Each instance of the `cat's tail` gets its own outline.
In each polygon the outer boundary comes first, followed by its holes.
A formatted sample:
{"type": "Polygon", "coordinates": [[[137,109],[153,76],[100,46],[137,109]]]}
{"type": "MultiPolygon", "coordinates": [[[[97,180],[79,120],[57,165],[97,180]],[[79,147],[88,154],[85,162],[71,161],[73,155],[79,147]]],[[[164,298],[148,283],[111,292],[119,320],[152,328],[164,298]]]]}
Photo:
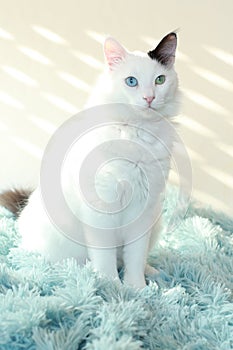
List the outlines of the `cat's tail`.
{"type": "Polygon", "coordinates": [[[0,206],[2,206],[9,210],[11,212],[17,217],[18,217],[23,209],[27,204],[29,197],[33,191],[34,190],[26,189],[11,189],[0,193],[0,206]]]}

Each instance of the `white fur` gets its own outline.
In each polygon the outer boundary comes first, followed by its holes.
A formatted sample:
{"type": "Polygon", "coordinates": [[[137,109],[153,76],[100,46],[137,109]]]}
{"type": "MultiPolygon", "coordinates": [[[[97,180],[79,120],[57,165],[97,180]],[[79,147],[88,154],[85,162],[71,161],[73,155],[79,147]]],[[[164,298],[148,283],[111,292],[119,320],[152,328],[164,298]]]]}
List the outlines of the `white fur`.
{"type": "MultiPolygon", "coordinates": [[[[163,117],[156,123],[156,129],[163,141],[168,145],[168,149],[163,148],[159,142],[151,141],[146,133],[138,133],[126,124],[114,129],[114,126],[101,129],[101,135],[98,131],[93,131],[89,141],[94,139],[97,143],[105,139],[127,139],[138,143],[147,149],[149,148],[155,151],[159,158],[163,173],[159,172],[157,163],[143,164],[149,180],[155,182],[156,194],[148,211],[147,215],[156,216],[161,208],[161,196],[164,191],[163,175],[167,179],[170,159],[169,149],[173,148],[174,134],[167,126],[166,119],[177,114],[178,99],[177,78],[174,68],[165,66],[143,54],[130,53],[113,39],[108,39],[105,44],[105,52],[107,63],[107,69],[101,77],[88,102],[86,107],[108,103],[126,103],[140,106],[144,110],[149,108],[144,96],[155,96],[150,107],[159,113],[163,117]],[[130,76],[136,77],[139,83],[137,87],[126,86],[125,79],[130,76]],[[155,78],[160,75],[166,75],[166,82],[162,85],[155,85],[155,78]]],[[[28,204],[22,212],[18,220],[19,231],[22,236],[22,246],[31,251],[37,251],[52,261],[60,260],[70,257],[76,258],[79,263],[83,264],[90,258],[95,269],[111,277],[118,279],[117,265],[124,264],[124,282],[139,288],[145,286],[144,272],[152,273],[152,269],[146,265],[147,255],[157,239],[160,229],[160,220],[150,231],[135,240],[134,232],[122,233],[121,229],[116,230],[107,240],[112,243],[112,249],[98,249],[89,247],[96,244],[105,246],[104,235],[100,237],[93,237],[91,230],[85,233],[81,224],[77,229],[77,241],[85,241],[87,246],[78,244],[65,237],[51,222],[47,215],[41,199],[40,188],[37,188],[31,196],[28,204]]],[[[99,195],[106,200],[113,200],[116,193],[116,184],[122,177],[127,179],[134,187],[134,202],[130,207],[115,217],[117,226],[135,218],[142,209],[143,198],[150,196],[148,187],[144,184],[140,169],[140,156],[137,165],[128,163],[123,160],[116,161],[101,168],[96,179],[96,189],[99,195]]],[[[83,200],[76,187],[75,182],[77,172],[88,151],[88,147],[80,157],[83,142],[88,145],[88,135],[73,147],[63,165],[62,181],[65,197],[74,213],[89,221],[93,225],[100,225],[111,226],[111,215],[104,214],[100,217],[90,210],[83,200]]],[[[145,128],[153,128],[150,120],[144,120],[145,128]]],[[[111,149],[107,154],[111,156],[111,149]]],[[[120,195],[124,196],[124,189],[120,195]]]]}
{"type": "Polygon", "coordinates": [[[119,65],[119,69],[109,71],[108,68],[100,78],[95,87],[92,95],[87,103],[86,107],[90,107],[96,105],[106,103],[129,103],[147,108],[147,103],[143,97],[145,96],[154,95],[155,98],[150,106],[166,117],[177,115],[179,104],[179,99],[177,87],[177,76],[174,68],[168,69],[156,61],[143,54],[128,54],[125,63],[119,65]],[[139,86],[133,88],[126,85],[124,79],[130,76],[133,76],[137,78],[139,82],[139,86]],[[162,85],[155,85],[154,82],[159,75],[166,75],[166,82],[162,85]]]}

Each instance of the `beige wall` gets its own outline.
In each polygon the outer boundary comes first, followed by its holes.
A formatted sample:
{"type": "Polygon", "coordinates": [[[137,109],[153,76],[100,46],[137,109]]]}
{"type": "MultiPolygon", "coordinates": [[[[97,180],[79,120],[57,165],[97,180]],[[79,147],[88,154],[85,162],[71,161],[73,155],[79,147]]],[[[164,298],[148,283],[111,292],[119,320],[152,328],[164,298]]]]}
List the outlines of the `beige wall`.
{"type": "Polygon", "coordinates": [[[81,109],[96,78],[102,67],[103,58],[101,45],[102,35],[109,34],[116,37],[129,49],[147,50],[163,36],[170,31],[179,28],[179,49],[176,65],[184,95],[180,132],[191,158],[193,171],[192,183],[194,196],[204,202],[232,214],[233,202],[233,120],[232,116],[233,98],[233,41],[232,0],[160,1],[155,0],[139,1],[115,1],[43,0],[0,0],[0,157],[1,161],[0,188],[18,184],[35,184],[39,175],[40,161],[45,146],[55,128],[76,112],[81,109]]]}

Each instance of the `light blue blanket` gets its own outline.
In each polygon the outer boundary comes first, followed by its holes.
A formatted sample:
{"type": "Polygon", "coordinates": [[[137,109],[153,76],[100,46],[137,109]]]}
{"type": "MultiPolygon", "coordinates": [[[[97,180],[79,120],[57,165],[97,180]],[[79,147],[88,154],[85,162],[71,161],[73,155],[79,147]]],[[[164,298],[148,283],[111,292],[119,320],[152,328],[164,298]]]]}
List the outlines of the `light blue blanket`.
{"type": "MultiPolygon", "coordinates": [[[[178,214],[179,222],[172,233],[164,233],[151,255],[150,261],[160,272],[155,281],[148,281],[148,286],[143,290],[137,291],[124,285],[120,286],[115,283],[94,273],[89,265],[83,268],[78,267],[73,259],[54,265],[45,262],[41,256],[21,251],[17,246],[20,238],[16,232],[14,217],[5,208],[0,208],[0,350],[32,349],[47,350],[75,350],[79,349],[98,350],[134,350],[138,349],[189,350],[226,350],[233,349],[233,220],[221,214],[216,213],[208,209],[198,209],[191,204],[185,218],[178,214]]],[[[164,212],[165,222],[168,222],[170,213],[174,209],[176,192],[171,191],[166,199],[164,212]]]]}

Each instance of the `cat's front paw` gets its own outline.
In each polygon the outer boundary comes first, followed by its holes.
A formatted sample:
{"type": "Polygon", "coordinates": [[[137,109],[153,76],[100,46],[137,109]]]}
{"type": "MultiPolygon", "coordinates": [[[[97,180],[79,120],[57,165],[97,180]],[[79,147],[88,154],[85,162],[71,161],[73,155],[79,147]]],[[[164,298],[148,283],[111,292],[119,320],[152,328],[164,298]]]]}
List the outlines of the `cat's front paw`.
{"type": "Polygon", "coordinates": [[[138,277],[140,276],[133,276],[125,275],[124,278],[124,282],[125,284],[137,289],[144,289],[142,288],[146,287],[146,282],[144,276],[140,278],[138,277]]]}
{"type": "Polygon", "coordinates": [[[146,282],[144,281],[129,283],[124,281],[124,285],[125,284],[136,289],[142,289],[146,287],[146,282]]]}

